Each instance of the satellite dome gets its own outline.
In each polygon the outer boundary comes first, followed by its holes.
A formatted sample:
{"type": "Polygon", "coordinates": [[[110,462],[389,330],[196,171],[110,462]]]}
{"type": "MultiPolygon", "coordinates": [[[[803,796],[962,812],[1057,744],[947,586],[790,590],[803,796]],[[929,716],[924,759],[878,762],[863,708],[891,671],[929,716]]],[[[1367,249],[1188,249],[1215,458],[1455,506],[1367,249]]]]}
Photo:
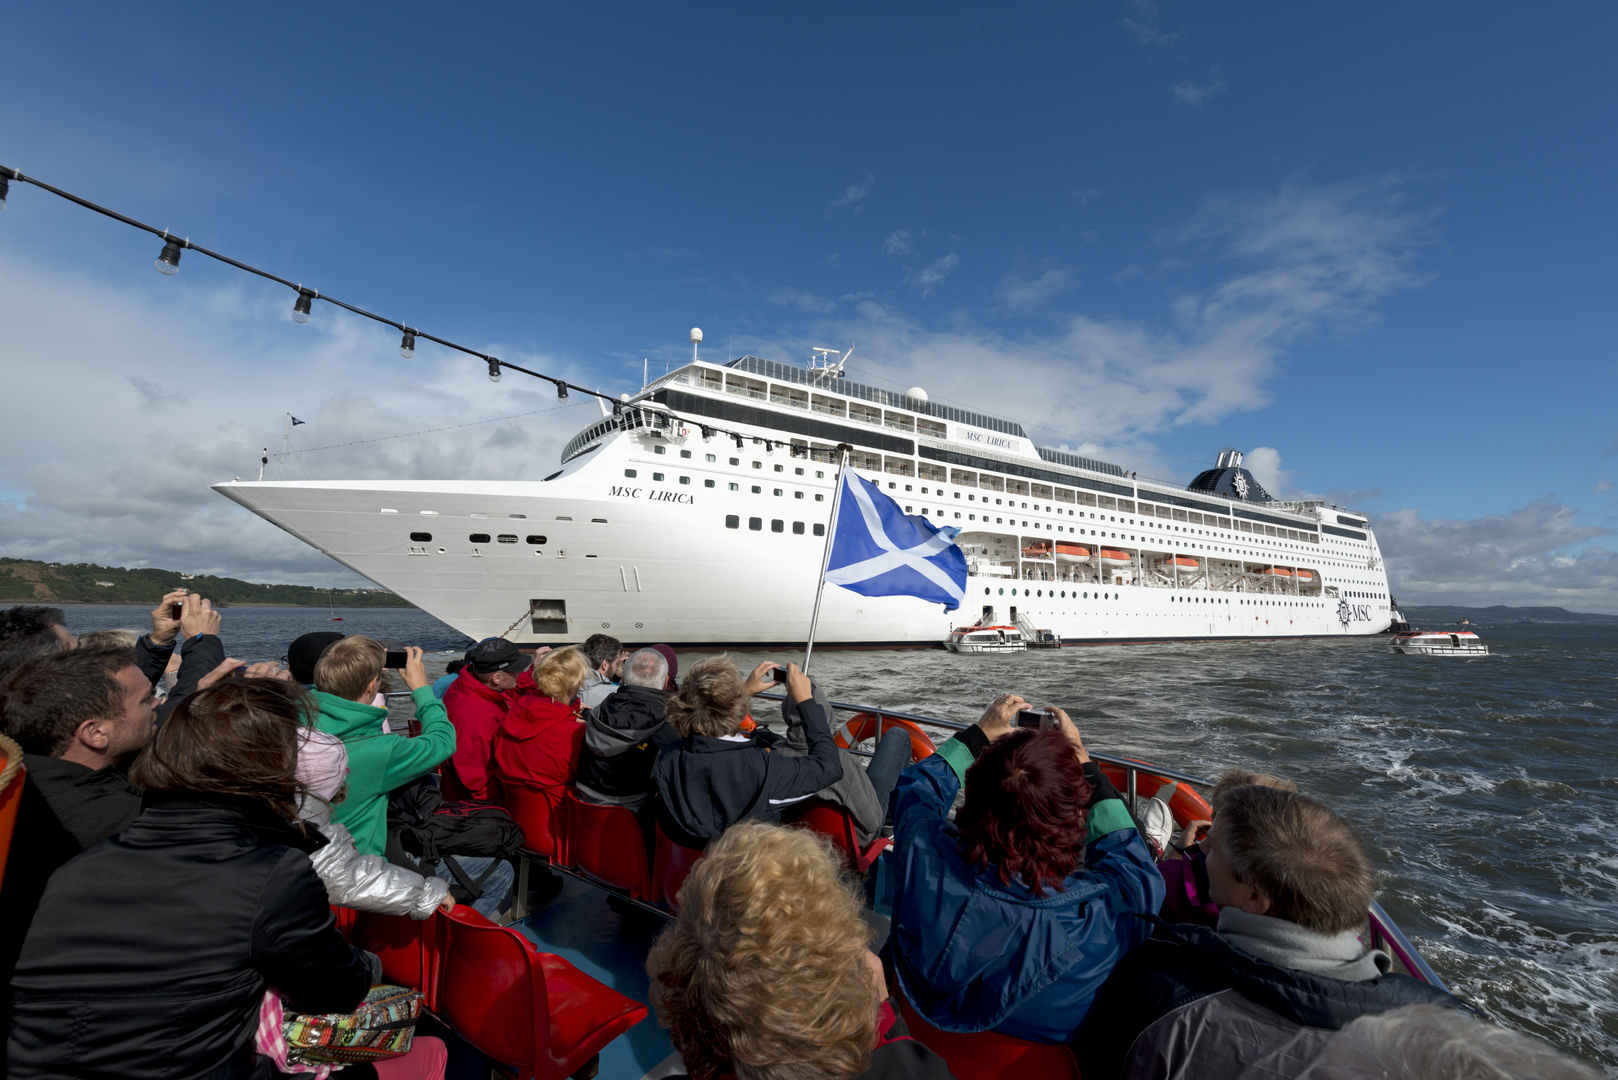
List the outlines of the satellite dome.
{"type": "Polygon", "coordinates": [[[703,331],[699,328],[692,328],[690,332],[690,340],[694,343],[700,343],[703,339],[703,331]]]}
{"type": "Polygon", "coordinates": [[[927,402],[929,399],[926,391],[922,388],[918,386],[913,386],[905,391],[905,396],[909,397],[922,402],[927,402]]]}

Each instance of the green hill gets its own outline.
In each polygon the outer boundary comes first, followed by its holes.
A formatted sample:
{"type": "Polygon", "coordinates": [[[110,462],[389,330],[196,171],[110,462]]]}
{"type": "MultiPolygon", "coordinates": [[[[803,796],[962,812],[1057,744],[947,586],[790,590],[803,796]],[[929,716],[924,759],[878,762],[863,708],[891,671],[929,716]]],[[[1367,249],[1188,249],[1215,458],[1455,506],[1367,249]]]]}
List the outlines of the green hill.
{"type": "Polygon", "coordinates": [[[1565,623],[1618,624],[1618,615],[1572,612],[1560,607],[1513,607],[1502,605],[1479,607],[1420,605],[1400,605],[1400,611],[1415,625],[1433,625],[1458,622],[1462,619],[1496,624],[1515,623],[1565,623]]]}
{"type": "Polygon", "coordinates": [[[201,594],[218,606],[237,604],[289,606],[406,607],[414,606],[393,593],[375,589],[333,590],[294,585],[261,584],[209,575],[189,575],[162,569],[128,569],[86,564],[60,564],[0,557],[0,603],[130,603],[153,605],[168,591],[182,587],[201,594]]]}

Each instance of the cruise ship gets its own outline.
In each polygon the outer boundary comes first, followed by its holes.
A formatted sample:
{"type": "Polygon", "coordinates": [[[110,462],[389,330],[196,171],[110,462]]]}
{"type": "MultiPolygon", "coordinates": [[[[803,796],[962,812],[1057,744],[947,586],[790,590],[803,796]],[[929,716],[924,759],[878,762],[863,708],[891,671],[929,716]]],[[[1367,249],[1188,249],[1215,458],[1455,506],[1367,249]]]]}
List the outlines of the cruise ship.
{"type": "Polygon", "coordinates": [[[603,630],[627,642],[746,647],[801,645],[807,637],[834,493],[839,444],[852,446],[850,466],[880,486],[909,513],[955,528],[969,568],[965,605],[956,611],[908,597],[864,597],[831,584],[825,588],[816,644],[840,646],[936,646],[961,625],[1006,623],[1051,632],[1065,644],[1362,636],[1385,632],[1396,617],[1377,541],[1365,516],[1318,502],[1277,502],[1243,466],[1241,453],[1225,452],[1186,487],[1137,479],[1118,466],[1035,444],[1017,422],[930,401],[919,387],[901,394],[853,382],[823,350],[821,361],[798,366],[749,356],[723,364],[692,360],[619,403],[566,444],[558,469],[540,481],[238,481],[215,484],[215,490],[476,640],[496,635],[530,645],[575,642],[603,630]]]}

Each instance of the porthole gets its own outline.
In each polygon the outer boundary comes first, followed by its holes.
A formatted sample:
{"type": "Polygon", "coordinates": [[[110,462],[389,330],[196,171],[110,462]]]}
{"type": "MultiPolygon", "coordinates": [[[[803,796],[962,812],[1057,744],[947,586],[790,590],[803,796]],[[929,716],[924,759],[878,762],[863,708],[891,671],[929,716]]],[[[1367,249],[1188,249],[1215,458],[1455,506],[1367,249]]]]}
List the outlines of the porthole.
{"type": "Polygon", "coordinates": [[[469,542],[473,544],[486,544],[490,542],[490,535],[482,533],[469,534],[469,542]]]}
{"type": "Polygon", "coordinates": [[[792,522],[792,532],[796,535],[803,535],[805,531],[805,526],[803,522],[799,521],[792,522]]]}
{"type": "Polygon", "coordinates": [[[680,485],[689,485],[691,482],[690,476],[682,476],[678,477],[680,485]]]}
{"type": "Polygon", "coordinates": [[[497,538],[498,543],[503,544],[515,544],[519,541],[515,534],[500,534],[497,538]]]}
{"type": "Polygon", "coordinates": [[[658,455],[662,455],[666,454],[666,446],[659,444],[653,446],[654,453],[658,455]]]}
{"type": "Polygon", "coordinates": [[[814,536],[823,536],[825,533],[825,525],[822,523],[814,523],[812,531],[814,536]]]}
{"type": "Polygon", "coordinates": [[[704,486],[707,488],[713,488],[716,486],[716,482],[712,479],[704,479],[704,486]]]}
{"type": "Polygon", "coordinates": [[[752,531],[761,531],[763,527],[762,519],[757,517],[749,517],[748,527],[752,531]]]}
{"type": "Polygon", "coordinates": [[[725,527],[729,529],[735,529],[739,528],[739,515],[726,515],[725,520],[725,527]]]}
{"type": "Polygon", "coordinates": [[[637,469],[627,468],[623,471],[626,478],[636,478],[638,474],[637,469]]]}
{"type": "Polygon", "coordinates": [[[543,545],[547,542],[547,538],[543,535],[528,535],[525,539],[527,544],[537,546],[543,545]]]}
{"type": "Polygon", "coordinates": [[[680,454],[681,458],[686,459],[690,459],[692,456],[692,451],[685,449],[681,449],[680,454]]]}
{"type": "Polygon", "coordinates": [[[780,519],[772,519],[771,524],[771,531],[774,533],[780,533],[784,532],[784,521],[780,519]]]}
{"type": "Polygon", "coordinates": [[[658,472],[654,472],[651,478],[655,481],[660,482],[664,480],[665,474],[658,472]]]}
{"type": "Polygon", "coordinates": [[[413,542],[424,543],[431,542],[433,534],[424,532],[412,532],[409,537],[413,542]]]}

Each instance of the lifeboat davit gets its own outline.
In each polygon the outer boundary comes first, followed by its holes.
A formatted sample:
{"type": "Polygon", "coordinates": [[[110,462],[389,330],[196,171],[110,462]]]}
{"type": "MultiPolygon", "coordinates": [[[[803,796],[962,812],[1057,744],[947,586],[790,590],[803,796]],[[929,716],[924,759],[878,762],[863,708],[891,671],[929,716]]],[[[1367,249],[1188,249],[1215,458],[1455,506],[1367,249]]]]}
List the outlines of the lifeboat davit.
{"type": "Polygon", "coordinates": [[[1131,555],[1125,551],[1114,549],[1101,549],[1099,553],[1103,565],[1132,565],[1131,555]]]}
{"type": "Polygon", "coordinates": [[[1200,565],[1195,558],[1187,556],[1175,556],[1165,561],[1165,566],[1175,566],[1192,569],[1201,569],[1200,565]]]}
{"type": "Polygon", "coordinates": [[[1057,542],[1055,546],[1055,551],[1059,555],[1082,558],[1089,558],[1092,554],[1089,548],[1076,544],[1057,542]]]}

